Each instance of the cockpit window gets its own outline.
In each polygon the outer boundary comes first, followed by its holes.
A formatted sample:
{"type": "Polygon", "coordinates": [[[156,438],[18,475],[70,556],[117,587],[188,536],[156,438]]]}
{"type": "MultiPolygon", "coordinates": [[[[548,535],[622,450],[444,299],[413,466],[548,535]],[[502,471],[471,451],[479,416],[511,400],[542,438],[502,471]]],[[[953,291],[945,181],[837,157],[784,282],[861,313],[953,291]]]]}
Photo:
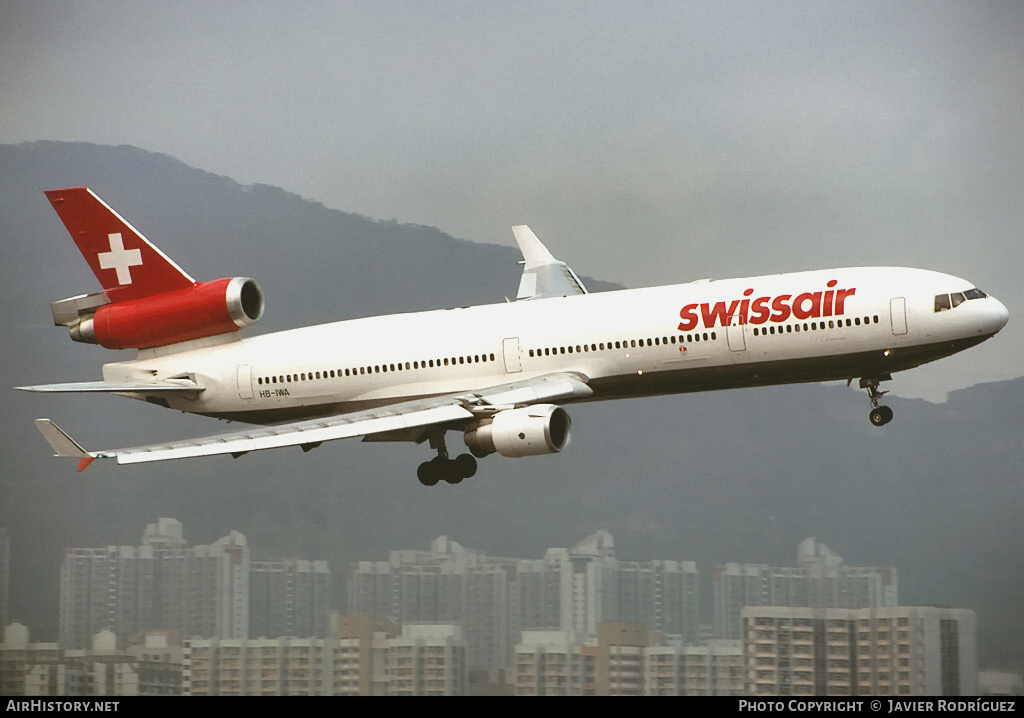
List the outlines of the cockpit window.
{"type": "Polygon", "coordinates": [[[973,288],[966,291],[949,294],[936,295],[934,307],[935,312],[945,311],[958,306],[965,301],[976,299],[986,298],[987,294],[977,288],[973,288]]]}

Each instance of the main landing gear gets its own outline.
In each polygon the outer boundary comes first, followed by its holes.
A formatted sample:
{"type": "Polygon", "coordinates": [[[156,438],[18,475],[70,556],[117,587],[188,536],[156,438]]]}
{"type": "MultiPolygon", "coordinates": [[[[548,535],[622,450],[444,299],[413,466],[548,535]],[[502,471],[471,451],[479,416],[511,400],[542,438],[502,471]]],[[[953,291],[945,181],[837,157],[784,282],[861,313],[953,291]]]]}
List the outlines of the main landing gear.
{"type": "Polygon", "coordinates": [[[862,378],[859,383],[860,387],[867,390],[872,407],[869,417],[870,422],[875,426],[880,427],[886,425],[893,419],[893,412],[890,407],[879,404],[879,399],[888,392],[878,390],[880,380],[887,380],[891,378],[889,375],[884,377],[867,379],[862,378]]]}
{"type": "Polygon", "coordinates": [[[432,434],[429,438],[431,448],[437,450],[438,454],[434,459],[420,464],[417,470],[417,476],[421,484],[425,486],[433,486],[442,480],[450,484],[457,484],[466,478],[470,478],[476,474],[477,468],[477,460],[470,454],[462,454],[454,459],[449,459],[444,437],[444,430],[432,434]]]}

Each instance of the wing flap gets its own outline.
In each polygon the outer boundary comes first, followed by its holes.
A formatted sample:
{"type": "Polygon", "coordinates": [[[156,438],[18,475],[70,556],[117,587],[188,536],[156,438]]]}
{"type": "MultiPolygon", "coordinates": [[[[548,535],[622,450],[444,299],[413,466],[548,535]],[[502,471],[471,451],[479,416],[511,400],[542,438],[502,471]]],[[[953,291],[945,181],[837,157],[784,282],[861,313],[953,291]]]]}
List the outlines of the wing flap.
{"type": "Polygon", "coordinates": [[[194,439],[94,452],[87,451],[46,418],[37,420],[37,425],[59,456],[70,456],[82,459],[116,458],[120,465],[226,454],[238,455],[252,451],[293,446],[312,446],[326,441],[385,433],[397,434],[420,427],[456,425],[472,420],[480,413],[492,413],[501,409],[547,401],[581,399],[593,395],[583,376],[562,373],[542,376],[480,390],[420,399],[338,416],[266,427],[255,427],[242,431],[194,439]]]}
{"type": "Polygon", "coordinates": [[[130,448],[100,453],[115,455],[119,464],[141,463],[182,458],[190,458],[223,454],[240,454],[246,452],[322,442],[414,427],[471,419],[473,414],[458,404],[415,411],[410,413],[358,418],[362,413],[319,421],[285,425],[277,427],[164,444],[130,448]]]}

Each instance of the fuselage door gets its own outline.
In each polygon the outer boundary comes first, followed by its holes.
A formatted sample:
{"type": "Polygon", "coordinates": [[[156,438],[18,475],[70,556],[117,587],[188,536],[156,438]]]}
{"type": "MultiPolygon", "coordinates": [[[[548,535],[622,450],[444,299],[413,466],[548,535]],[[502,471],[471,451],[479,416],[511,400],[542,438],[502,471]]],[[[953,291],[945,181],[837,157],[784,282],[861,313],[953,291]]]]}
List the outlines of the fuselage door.
{"type": "Polygon", "coordinates": [[[746,349],[745,342],[745,326],[742,322],[738,312],[732,316],[730,324],[726,329],[728,343],[730,350],[734,352],[743,351],[746,349]]]}
{"type": "Polygon", "coordinates": [[[904,335],[908,333],[906,313],[906,302],[904,297],[891,298],[890,307],[892,330],[893,335],[904,335]]]}
{"type": "Polygon", "coordinates": [[[253,399],[253,392],[251,372],[251,367],[247,364],[242,364],[237,366],[237,384],[239,397],[243,399],[253,399]]]}
{"type": "Polygon", "coordinates": [[[518,337],[504,339],[503,344],[503,352],[505,367],[507,373],[517,373],[522,371],[521,362],[520,347],[518,337]]]}

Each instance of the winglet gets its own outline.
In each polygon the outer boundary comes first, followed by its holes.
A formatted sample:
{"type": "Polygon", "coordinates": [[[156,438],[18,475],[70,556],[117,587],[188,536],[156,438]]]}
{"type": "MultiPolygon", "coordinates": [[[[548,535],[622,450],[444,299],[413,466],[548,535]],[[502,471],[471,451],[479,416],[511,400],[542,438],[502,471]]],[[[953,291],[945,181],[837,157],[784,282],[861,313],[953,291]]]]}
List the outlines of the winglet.
{"type": "Polygon", "coordinates": [[[63,457],[80,458],[77,471],[82,471],[90,465],[92,461],[100,456],[96,453],[88,452],[66,433],[50,420],[45,418],[35,419],[37,428],[53,449],[56,457],[63,457]]]}
{"type": "Polygon", "coordinates": [[[582,282],[569,266],[556,259],[542,243],[527,225],[512,226],[513,233],[523,255],[525,264],[516,300],[524,300],[567,296],[589,293],[582,282]]]}

